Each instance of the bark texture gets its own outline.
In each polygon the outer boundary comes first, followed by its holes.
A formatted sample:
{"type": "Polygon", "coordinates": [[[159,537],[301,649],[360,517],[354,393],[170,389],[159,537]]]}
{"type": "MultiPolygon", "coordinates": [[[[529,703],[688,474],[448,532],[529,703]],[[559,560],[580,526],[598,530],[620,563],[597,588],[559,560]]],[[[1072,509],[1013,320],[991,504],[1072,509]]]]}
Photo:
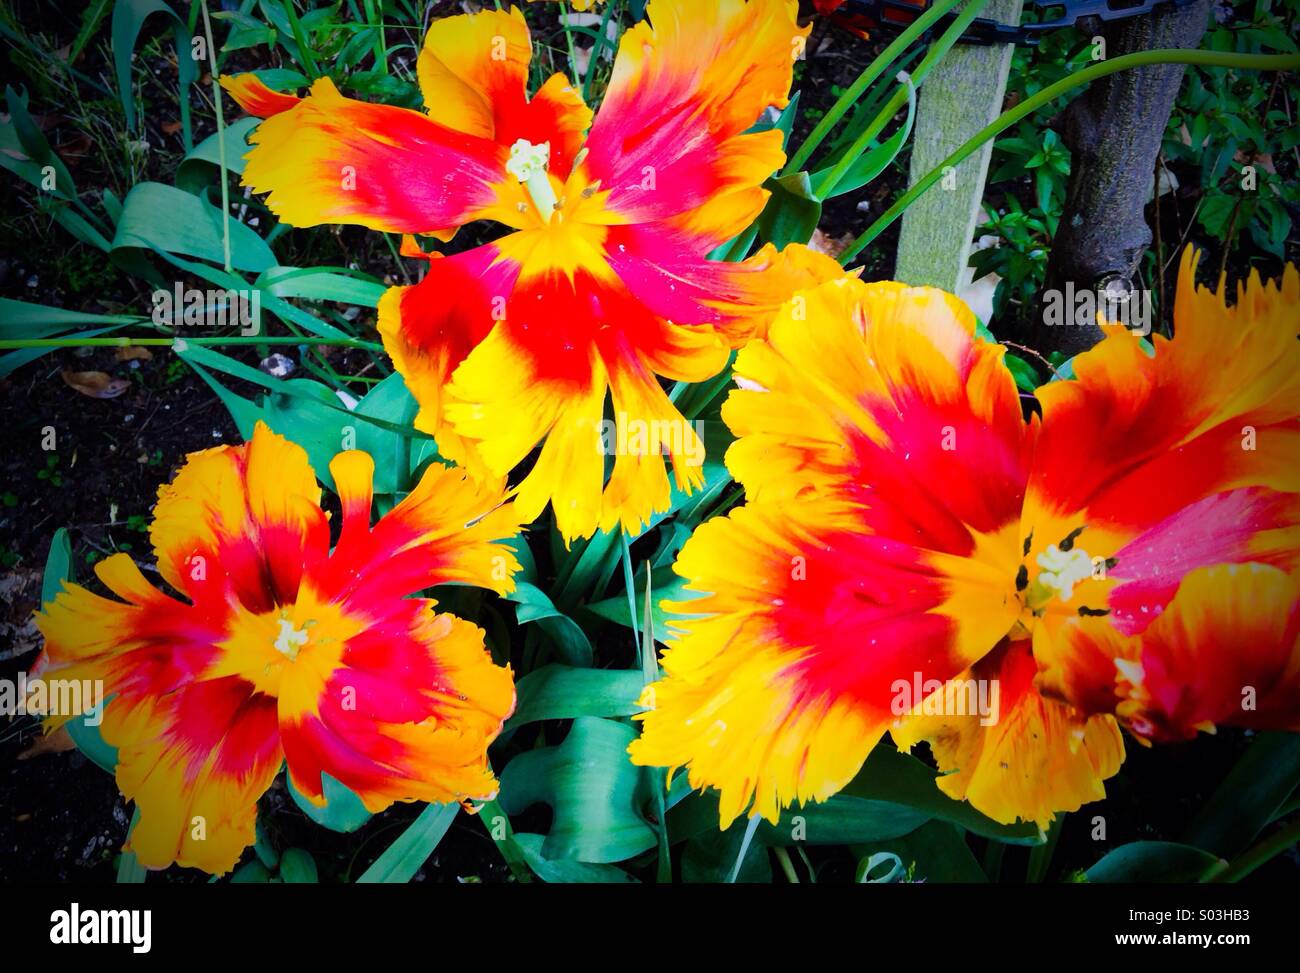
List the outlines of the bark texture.
{"type": "MultiPolygon", "coordinates": [[[[1086,92],[1073,100],[1054,123],[1073,156],[1064,210],[1053,244],[1044,287],[1062,294],[1071,283],[1075,292],[1094,291],[1106,280],[1134,281],[1138,264],[1153,236],[1143,213],[1150,193],[1157,154],[1185,71],[1183,65],[1155,65],[1117,73],[1092,82],[1086,92]]],[[[1093,33],[1105,38],[1107,58],[1158,48],[1196,48],[1208,22],[1210,0],[1197,0],[1184,8],[1162,7],[1146,16],[1114,22],[1093,33]]],[[[1022,340],[1042,351],[1060,351],[1070,356],[1091,347],[1102,337],[1097,326],[1047,326],[1041,305],[1023,325],[1022,340]]]]}

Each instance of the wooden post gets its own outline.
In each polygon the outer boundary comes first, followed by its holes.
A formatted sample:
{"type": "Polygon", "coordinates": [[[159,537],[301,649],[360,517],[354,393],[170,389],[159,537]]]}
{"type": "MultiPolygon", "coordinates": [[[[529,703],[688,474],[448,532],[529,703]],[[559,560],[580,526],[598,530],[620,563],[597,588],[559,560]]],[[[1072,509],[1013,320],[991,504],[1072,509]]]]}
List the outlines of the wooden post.
{"type": "MultiPolygon", "coordinates": [[[[1013,45],[1003,44],[983,46],[956,44],[927,78],[920,90],[913,139],[909,186],[933,169],[956,148],[995,119],[1002,110],[1013,45]]],[[[907,208],[902,219],[895,278],[912,285],[931,285],[956,293],[969,281],[968,259],[980,211],[992,147],[991,140],[907,208]]],[[[1009,24],[1019,24],[1023,0],[990,0],[980,16],[1009,24]]]]}

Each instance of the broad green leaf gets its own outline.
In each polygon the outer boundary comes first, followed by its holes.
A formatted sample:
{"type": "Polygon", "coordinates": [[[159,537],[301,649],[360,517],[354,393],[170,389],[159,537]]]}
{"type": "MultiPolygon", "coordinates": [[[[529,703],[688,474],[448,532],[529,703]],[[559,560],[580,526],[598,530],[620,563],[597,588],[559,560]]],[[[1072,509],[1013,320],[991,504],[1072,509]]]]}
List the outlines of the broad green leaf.
{"type": "Polygon", "coordinates": [[[237,868],[230,879],[232,884],[266,884],[270,882],[272,877],[270,872],[260,860],[254,859],[237,868]]]}
{"type": "Polygon", "coordinates": [[[771,194],[757,221],[760,236],[780,250],[790,243],[808,243],[820,220],[822,204],[814,195],[808,172],[799,172],[785,176],[769,178],[763,185],[771,194]]]}
{"type": "Polygon", "coordinates": [[[327,829],[341,833],[352,833],[362,826],[373,817],[355,793],[327,773],[321,773],[323,796],[326,804],[322,807],[318,807],[298,791],[287,774],[286,781],[292,799],[308,818],[327,829]]]}
{"type": "Polygon", "coordinates": [[[1139,841],[1122,846],[1110,852],[1085,872],[1088,881],[1096,883],[1134,883],[1147,882],[1192,883],[1201,881],[1220,870],[1226,864],[1213,855],[1192,846],[1170,842],[1156,841],[1139,841]]]}
{"type": "Polygon", "coordinates": [[[1034,367],[1017,355],[1008,352],[1004,357],[1005,365],[1012,374],[1019,389],[1025,392],[1032,392],[1039,386],[1038,374],[1034,367]]]}
{"type": "Polygon", "coordinates": [[[841,791],[841,795],[900,804],[950,822],[977,834],[1013,844],[1039,844],[1042,840],[1040,830],[1032,822],[1005,826],[987,818],[966,802],[953,800],[938,789],[936,772],[914,757],[882,744],[875,748],[854,780],[841,791]]]}
{"type": "Polygon", "coordinates": [[[1300,785],[1300,733],[1263,733],[1256,738],[1188,827],[1182,841],[1225,858],[1231,858],[1244,851],[1266,827],[1287,799],[1300,785]]]}
{"type": "MultiPolygon", "coordinates": [[[[702,593],[685,590],[687,580],[676,574],[669,565],[653,571],[651,590],[653,594],[650,618],[658,639],[663,642],[672,628],[672,619],[683,617],[666,611],[665,602],[680,602],[702,597],[702,593]]],[[[626,592],[619,595],[585,606],[586,610],[621,625],[631,627],[633,623],[626,592]]],[[[645,583],[643,574],[636,588],[637,617],[635,627],[639,630],[646,628],[644,607],[645,583]]]]}
{"type": "Polygon", "coordinates": [[[573,666],[586,667],[592,665],[593,653],[591,645],[584,631],[573,619],[557,610],[547,595],[535,586],[527,582],[518,582],[514,590],[505,597],[516,604],[517,620],[521,625],[536,622],[557,650],[563,662],[573,666]]]}
{"type": "Polygon", "coordinates": [[[226,147],[226,167],[229,172],[243,174],[245,163],[244,157],[251,149],[247,137],[257,125],[260,119],[248,117],[227,125],[222,133],[214,133],[186,154],[176,170],[175,181],[177,188],[196,195],[205,186],[216,183],[220,175],[220,146],[223,139],[226,147]]]}
{"type": "Polygon", "coordinates": [[[260,861],[269,869],[275,869],[280,862],[280,855],[270,840],[266,832],[263,818],[259,815],[255,828],[255,834],[254,851],[260,861]]]}
{"type": "Polygon", "coordinates": [[[132,58],[141,28],[148,17],[156,13],[163,14],[169,19],[175,39],[178,71],[178,100],[182,106],[188,106],[190,85],[198,78],[197,63],[192,54],[191,36],[186,22],[161,0],[116,0],[113,12],[111,31],[113,52],[120,98],[128,130],[137,130],[137,118],[131,80],[132,58]]]}
{"type": "MultiPolygon", "coordinates": [[[[137,248],[187,255],[221,265],[224,257],[220,212],[213,219],[203,200],[179,189],[156,182],[140,182],[128,193],[112,244],[114,251],[137,248]]],[[[238,270],[260,272],[276,265],[277,261],[267,244],[251,228],[232,217],[230,223],[232,266],[238,270]]]]}
{"type": "MultiPolygon", "coordinates": [[[[436,443],[431,439],[415,440],[372,422],[361,421],[349,423],[355,431],[355,448],[369,453],[375,462],[374,490],[379,494],[390,494],[410,489],[417,470],[413,456],[417,446],[428,446],[422,453],[426,460],[437,457],[436,443]]],[[[356,416],[380,420],[402,429],[409,429],[418,411],[418,404],[407,388],[401,374],[394,373],[372,387],[353,411],[356,416]]]]}
{"type": "Polygon", "coordinates": [[[321,269],[276,266],[262,273],[255,282],[256,286],[273,295],[284,298],[294,297],[317,301],[329,301],[358,306],[376,308],[380,299],[388,289],[383,283],[359,279],[348,274],[321,269]]]}
{"type": "Polygon", "coordinates": [[[625,860],[656,846],[658,835],[640,811],[646,797],[642,770],[631,763],[626,750],[637,734],[628,724],[592,717],[578,717],[561,745],[527,751],[516,756],[501,773],[500,804],[512,816],[539,802],[550,805],[553,810],[552,825],[540,852],[548,859],[570,859],[592,863],[610,863],[625,860]]]}
{"type": "Polygon", "coordinates": [[[768,846],[753,840],[745,850],[745,856],[737,873],[736,866],[744,841],[747,821],[742,818],[736,822],[724,833],[715,828],[703,832],[688,842],[683,850],[681,862],[681,877],[684,882],[718,884],[731,882],[734,872],[736,884],[766,884],[771,882],[773,876],[768,846]]]}
{"type": "Polygon", "coordinates": [[[319,882],[317,867],[311,854],[302,848],[288,848],[281,857],[279,867],[279,874],[285,883],[294,884],[315,884],[319,882]]]}
{"type": "Polygon", "coordinates": [[[410,881],[432,854],[448,830],[460,809],[456,804],[429,804],[392,845],[357,879],[357,883],[405,883],[410,881]]]}
{"type": "Polygon", "coordinates": [[[285,386],[300,394],[278,392],[265,395],[262,404],[263,418],[273,431],[296,443],[306,451],[309,461],[317,476],[329,489],[336,490],[328,467],[332,458],[343,449],[344,428],[350,424],[350,417],[336,408],[340,401],[335,391],[312,379],[290,378],[283,381],[285,386]]]}
{"type": "Polygon", "coordinates": [[[614,865],[589,863],[563,859],[553,860],[546,857],[542,852],[545,836],[537,834],[523,833],[514,836],[528,866],[539,878],[548,883],[638,883],[637,879],[614,865]]]}
{"type": "Polygon", "coordinates": [[[988,882],[987,877],[968,845],[963,831],[950,823],[939,821],[930,821],[914,831],[898,837],[854,847],[854,853],[862,856],[889,851],[899,857],[905,870],[912,869],[911,878],[915,881],[981,883],[988,882]]]}
{"type": "Polygon", "coordinates": [[[515,712],[506,725],[507,731],[538,720],[569,719],[584,716],[602,717],[627,716],[640,711],[637,702],[644,682],[639,670],[622,670],[578,668],[557,664],[550,664],[530,672],[518,681],[516,689],[518,701],[515,712]]]}
{"type": "Polygon", "coordinates": [[[804,842],[811,844],[846,844],[877,841],[898,837],[913,831],[930,820],[931,815],[925,811],[890,802],[858,798],[841,793],[825,801],[786,809],[776,826],[764,822],[759,829],[758,838],[768,845],[788,845],[804,842]]]}

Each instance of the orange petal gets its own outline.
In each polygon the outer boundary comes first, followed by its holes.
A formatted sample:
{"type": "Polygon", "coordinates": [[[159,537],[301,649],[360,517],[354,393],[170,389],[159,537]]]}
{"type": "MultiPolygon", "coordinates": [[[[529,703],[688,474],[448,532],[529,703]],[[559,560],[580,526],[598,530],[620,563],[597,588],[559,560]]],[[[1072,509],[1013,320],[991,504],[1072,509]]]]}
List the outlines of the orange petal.
{"type": "Polygon", "coordinates": [[[891,733],[899,747],[907,749],[927,740],[943,775],[937,781],[939,788],[954,799],[966,801],[997,822],[1033,821],[1044,829],[1058,813],[1074,811],[1086,803],[1105,798],[1104,781],[1117,773],[1124,758],[1123,739],[1111,715],[1086,716],[1067,704],[1042,697],[1033,686],[1036,667],[1027,641],[1004,645],[917,705],[916,711],[903,717],[891,733]]]}
{"type": "Polygon", "coordinates": [[[304,450],[259,422],[250,441],[242,446],[222,446],[193,453],[171,483],[160,488],[150,535],[164,579],[194,600],[217,595],[229,585],[250,609],[294,598],[303,571],[305,551],[322,558],[328,546],[328,527],[319,505],[321,492],[304,450]]]}
{"type": "Polygon", "coordinates": [[[468,223],[496,204],[507,150],[488,139],[447,129],[417,111],[345,98],[328,78],[320,78],[297,106],[266,119],[249,138],[255,147],[248,154],[242,181],[257,193],[269,193],[267,203],[278,216],[297,227],[325,223],[351,223],[391,232],[426,233],[468,223]]]}
{"type": "Polygon", "coordinates": [[[279,92],[272,89],[259,79],[256,74],[250,72],[231,76],[222,76],[218,79],[221,85],[248,114],[261,118],[267,118],[296,107],[302,100],[298,95],[279,92]]]}

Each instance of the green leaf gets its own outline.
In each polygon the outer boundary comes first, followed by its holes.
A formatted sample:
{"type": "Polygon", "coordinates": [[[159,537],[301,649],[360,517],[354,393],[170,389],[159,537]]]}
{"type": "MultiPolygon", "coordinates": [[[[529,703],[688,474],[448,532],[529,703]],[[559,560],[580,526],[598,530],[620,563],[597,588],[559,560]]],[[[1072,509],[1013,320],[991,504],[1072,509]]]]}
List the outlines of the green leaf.
{"type": "Polygon", "coordinates": [[[1224,858],[1232,858],[1247,848],[1271,821],[1290,795],[1300,786],[1300,733],[1261,733],[1252,743],[1182,835],[1185,842],[1224,858]]]}
{"type": "Polygon", "coordinates": [[[1209,853],[1188,845],[1159,841],[1141,841],[1124,845],[1110,852],[1085,872],[1088,881],[1096,883],[1126,883],[1147,882],[1192,883],[1201,881],[1224,867],[1225,863],[1209,853]]]}
{"type": "MultiPolygon", "coordinates": [[[[53,536],[43,575],[41,600],[43,605],[53,601],[64,588],[65,583],[75,581],[72,566],[72,552],[68,530],[60,527],[53,536]]],[[[80,751],[91,761],[110,774],[114,773],[118,760],[117,750],[104,741],[98,725],[91,725],[88,720],[92,714],[83,714],[67,721],[64,726],[80,751]]],[[[102,703],[107,707],[108,699],[102,703]]]]}
{"type": "MultiPolygon", "coordinates": [[[[114,774],[118,761],[118,750],[104,740],[99,726],[88,724],[88,715],[81,715],[69,720],[65,726],[78,749],[92,762],[108,773],[114,774]]],[[[107,698],[103,704],[109,704],[107,698]]]]}
{"type": "Polygon", "coordinates": [[[949,823],[941,821],[930,821],[914,831],[901,836],[855,848],[855,854],[865,855],[882,852],[891,852],[897,855],[907,868],[912,868],[912,878],[919,881],[942,882],[984,883],[989,880],[968,845],[962,830],[949,823]]]}
{"type": "Polygon", "coordinates": [[[279,873],[284,882],[290,884],[317,884],[319,880],[316,864],[311,854],[302,848],[288,848],[280,858],[279,873]]]}
{"type": "MultiPolygon", "coordinates": [[[[224,255],[220,213],[212,214],[201,198],[170,186],[154,182],[141,182],[128,193],[112,244],[113,252],[138,248],[191,256],[220,265],[224,263],[224,255]]],[[[276,258],[264,241],[250,228],[232,217],[230,222],[232,265],[237,270],[260,272],[277,265],[276,258]]]]}
{"type": "Polygon", "coordinates": [[[765,844],[782,846],[805,842],[809,844],[846,844],[884,840],[901,836],[913,831],[931,819],[928,812],[892,802],[864,799],[840,793],[825,801],[786,809],[775,826],[765,822],[760,826],[758,836],[765,844]]]}
{"type": "Polygon", "coordinates": [[[515,712],[506,725],[507,731],[538,720],[568,719],[584,716],[601,717],[628,716],[641,710],[637,703],[643,684],[642,672],[635,670],[623,670],[580,668],[551,663],[531,672],[518,681],[516,689],[518,702],[515,712]]]}
{"type": "Polygon", "coordinates": [[[298,444],[307,452],[309,461],[319,479],[331,490],[335,490],[328,464],[342,448],[344,427],[350,424],[349,416],[335,408],[340,402],[336,392],[321,383],[310,379],[291,378],[282,381],[290,391],[273,392],[264,397],[262,404],[263,418],[272,430],[298,444]]]}
{"type": "Polygon", "coordinates": [[[263,822],[260,816],[255,825],[255,835],[254,850],[257,857],[268,869],[275,869],[280,860],[280,856],[266,834],[263,822]]]}
{"type": "Polygon", "coordinates": [[[340,833],[350,833],[357,830],[373,817],[355,793],[327,773],[321,772],[321,782],[325,806],[319,807],[299,792],[287,774],[286,781],[292,799],[308,818],[327,829],[340,833]]]}
{"type": "Polygon", "coordinates": [[[205,186],[217,184],[220,177],[221,143],[224,138],[226,149],[226,167],[229,172],[242,175],[246,161],[243,157],[252,149],[246,138],[256,127],[260,119],[248,117],[226,125],[222,133],[214,133],[186,154],[176,170],[175,183],[178,188],[192,194],[198,194],[205,186]]]}
{"type": "Polygon", "coordinates": [[[82,14],[81,25],[69,51],[67,62],[70,65],[74,63],[106,17],[114,0],[91,0],[82,14]]]}
{"type": "Polygon", "coordinates": [[[197,64],[192,55],[191,36],[185,21],[161,0],[117,0],[114,7],[111,27],[112,45],[120,98],[128,130],[137,130],[137,119],[131,81],[132,58],[141,28],[148,17],[156,13],[165,15],[170,21],[175,38],[178,72],[178,100],[183,107],[188,105],[190,85],[198,78],[197,64]]]}
{"type": "Polygon", "coordinates": [[[899,856],[890,852],[877,852],[862,858],[855,870],[855,884],[890,884],[901,880],[905,875],[905,869],[899,856]]]}
{"type": "Polygon", "coordinates": [[[230,879],[232,884],[265,884],[271,881],[271,873],[260,860],[254,859],[237,868],[230,879]]]}
{"type": "Polygon", "coordinates": [[[593,863],[611,863],[627,859],[656,846],[658,835],[640,811],[646,797],[642,770],[631,763],[626,750],[637,734],[628,724],[592,717],[578,717],[561,745],[527,751],[516,756],[501,773],[500,804],[512,816],[537,803],[549,804],[553,810],[552,825],[540,852],[548,859],[569,859],[593,863]]]}
{"type": "MultiPolygon", "coordinates": [[[[680,602],[702,597],[703,593],[685,590],[687,579],[677,575],[670,565],[653,571],[651,589],[653,593],[652,606],[650,615],[654,631],[658,633],[661,641],[667,636],[672,619],[684,617],[665,610],[664,602],[680,602]]],[[[586,610],[621,625],[631,627],[633,623],[627,597],[625,593],[585,606],[586,610]]],[[[636,588],[637,618],[635,624],[637,630],[645,629],[644,608],[645,582],[643,574],[636,588]]]]}
{"type": "MultiPolygon", "coordinates": [[[[857,190],[877,178],[895,159],[910,136],[915,116],[916,100],[914,89],[908,85],[908,110],[903,125],[883,142],[868,148],[851,164],[825,198],[829,199],[857,190]]],[[[810,180],[812,186],[819,187],[834,168],[833,164],[815,173],[810,180]]]]}
{"type": "Polygon", "coordinates": [[[380,299],[389,288],[377,281],[363,280],[346,273],[334,272],[321,268],[300,268],[276,266],[260,275],[255,284],[266,292],[282,298],[296,297],[316,301],[329,301],[363,307],[376,308],[380,299]]]}
{"type": "Polygon", "coordinates": [[[81,324],[110,324],[118,326],[139,323],[146,319],[132,315],[110,315],[80,312],[4,298],[0,298],[0,337],[7,340],[48,337],[64,333],[81,324]]]}
{"type": "Polygon", "coordinates": [[[517,582],[515,590],[505,597],[516,604],[517,620],[521,625],[536,622],[560,654],[562,661],[569,665],[588,668],[593,662],[593,650],[585,632],[573,619],[556,609],[548,596],[534,585],[527,582],[517,582]]]}
{"type": "Polygon", "coordinates": [[[1035,368],[1022,358],[1012,353],[1005,353],[1004,358],[1004,363],[1013,376],[1017,386],[1022,392],[1033,392],[1038,387],[1039,381],[1035,368]]]}
{"type": "MultiPolygon", "coordinates": [[[[77,193],[75,184],[69,171],[59,155],[54,152],[44,134],[28,112],[26,96],[7,86],[6,97],[10,118],[6,128],[18,142],[18,148],[31,162],[31,167],[14,168],[33,184],[66,200],[76,199],[77,193]],[[53,168],[55,174],[54,189],[46,190],[42,187],[43,175],[39,169],[46,166],[53,168]]],[[[12,141],[4,147],[12,148],[12,141]]]]}
{"type": "Polygon", "coordinates": [[[544,835],[525,833],[514,835],[529,868],[543,881],[549,883],[636,883],[640,881],[614,865],[589,863],[563,859],[555,860],[547,858],[542,851],[545,840],[544,835]]]}
{"type": "Polygon", "coordinates": [[[426,862],[450,827],[460,809],[456,804],[429,804],[403,833],[366,871],[356,882],[361,883],[408,883],[426,862]]]}
{"type": "MultiPolygon", "coordinates": [[[[115,880],[119,884],[141,884],[145,882],[147,877],[147,870],[140,863],[134,852],[123,851],[120,856],[115,880]]],[[[128,839],[133,832],[139,821],[140,814],[138,805],[133,811],[127,833],[128,839]]]]}
{"type": "Polygon", "coordinates": [[[428,438],[425,434],[378,417],[350,410],[340,401],[329,402],[315,392],[288,381],[274,378],[259,370],[209,348],[185,343],[179,338],[173,350],[204,377],[228,406],[244,438],[251,437],[254,421],[265,414],[260,407],[227,390],[205,373],[200,366],[206,366],[287,396],[303,398],[311,405],[340,413],[345,421],[351,419],[359,420],[358,427],[370,424],[416,440],[428,438]]]}
{"type": "MultiPolygon", "coordinates": [[[[747,821],[743,818],[737,821],[725,832],[717,831],[715,817],[713,829],[703,832],[689,841],[682,853],[681,874],[683,882],[717,884],[730,882],[744,843],[747,821]]],[[[773,876],[768,847],[757,841],[752,841],[745,851],[745,856],[733,882],[740,884],[766,884],[771,882],[773,876]]]]}
{"type": "Polygon", "coordinates": [[[270,47],[275,44],[276,31],[247,14],[239,11],[213,11],[210,16],[214,21],[225,21],[230,23],[230,28],[225,41],[221,45],[220,52],[225,53],[265,44],[270,47]]]}
{"type": "Polygon", "coordinates": [[[356,416],[378,420],[391,424],[389,429],[368,421],[352,422],[356,432],[355,448],[368,453],[375,461],[374,491],[380,494],[390,494],[409,489],[418,470],[413,455],[415,445],[426,447],[421,453],[422,460],[437,459],[436,443],[431,439],[414,440],[397,432],[393,428],[409,429],[418,411],[418,405],[399,373],[394,373],[372,387],[353,411],[356,416]]]}
{"type": "Polygon", "coordinates": [[[59,527],[55,532],[52,538],[44,570],[41,601],[43,605],[48,604],[63,590],[65,581],[70,582],[74,580],[71,558],[72,553],[69,533],[66,528],[59,527]]]}
{"type": "Polygon", "coordinates": [[[1041,843],[1042,837],[1038,827],[1031,822],[1005,826],[988,818],[965,802],[952,800],[936,786],[937,773],[919,760],[882,743],[874,749],[857,776],[839,793],[844,796],[896,803],[924,812],[933,817],[948,821],[974,833],[1008,843],[1032,845],[1041,843]]]}
{"type": "Polygon", "coordinates": [[[808,243],[820,219],[822,204],[814,195],[808,172],[799,172],[785,176],[769,178],[763,185],[771,194],[757,221],[760,237],[780,249],[791,243],[808,243]]]}

